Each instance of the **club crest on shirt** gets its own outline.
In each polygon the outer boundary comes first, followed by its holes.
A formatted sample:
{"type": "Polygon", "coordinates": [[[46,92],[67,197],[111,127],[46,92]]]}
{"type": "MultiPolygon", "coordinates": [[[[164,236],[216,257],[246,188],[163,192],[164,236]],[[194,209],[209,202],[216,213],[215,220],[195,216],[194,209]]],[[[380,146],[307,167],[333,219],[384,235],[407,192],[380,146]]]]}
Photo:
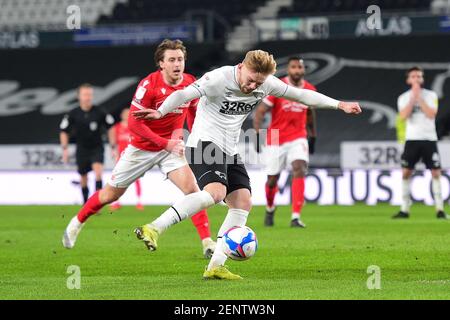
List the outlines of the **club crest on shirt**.
{"type": "Polygon", "coordinates": [[[259,100],[263,99],[264,97],[265,96],[263,92],[259,91],[253,91],[252,93],[254,97],[258,99],[259,100]]]}
{"type": "Polygon", "coordinates": [[[229,101],[223,101],[219,110],[219,112],[223,114],[236,115],[245,115],[251,112],[255,107],[255,106],[259,104],[260,100],[258,100],[258,101],[252,104],[248,104],[243,102],[229,101]]]}
{"type": "Polygon", "coordinates": [[[93,121],[91,122],[90,122],[89,126],[91,131],[96,131],[98,127],[98,126],[97,122],[93,121]]]}

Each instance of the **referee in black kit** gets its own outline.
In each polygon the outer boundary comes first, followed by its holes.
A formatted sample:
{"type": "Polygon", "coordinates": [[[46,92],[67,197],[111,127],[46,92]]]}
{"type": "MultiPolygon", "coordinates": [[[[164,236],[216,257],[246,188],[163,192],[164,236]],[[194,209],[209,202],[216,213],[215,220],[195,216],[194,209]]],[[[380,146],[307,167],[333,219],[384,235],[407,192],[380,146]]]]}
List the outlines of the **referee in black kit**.
{"type": "Polygon", "coordinates": [[[79,107],[75,108],[65,115],[60,125],[60,143],[63,150],[63,162],[67,164],[69,159],[68,146],[71,136],[76,143],[76,160],[78,173],[80,174],[80,184],[82,191],[83,198],[85,203],[89,196],[87,173],[92,170],[95,172],[96,184],[96,190],[102,189],[102,178],[104,155],[104,149],[102,135],[107,130],[114,124],[114,118],[93,105],[93,96],[94,92],[93,88],[90,84],[86,83],[78,86],[78,93],[79,107]]]}

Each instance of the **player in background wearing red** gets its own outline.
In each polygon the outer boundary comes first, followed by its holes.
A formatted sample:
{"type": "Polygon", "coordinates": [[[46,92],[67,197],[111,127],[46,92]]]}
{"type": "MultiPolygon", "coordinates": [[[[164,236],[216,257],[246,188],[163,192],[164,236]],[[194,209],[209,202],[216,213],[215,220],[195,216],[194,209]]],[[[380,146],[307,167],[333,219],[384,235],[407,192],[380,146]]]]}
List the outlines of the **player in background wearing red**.
{"type": "MultiPolygon", "coordinates": [[[[110,136],[111,143],[113,155],[112,155],[116,162],[119,160],[120,156],[127,147],[130,141],[131,136],[130,132],[128,128],[129,107],[122,110],[120,117],[121,121],[115,124],[112,129],[110,136]]],[[[141,197],[142,192],[140,180],[138,178],[134,183],[137,199],[136,209],[143,211],[144,207],[142,204],[141,197]]],[[[117,200],[110,205],[112,210],[117,210],[121,208],[119,200],[117,200]]]]}
{"type": "MultiPolygon", "coordinates": [[[[298,102],[272,96],[267,96],[257,108],[254,117],[254,128],[258,132],[266,112],[271,111],[272,117],[267,133],[266,145],[264,156],[268,178],[265,187],[267,203],[265,221],[265,226],[273,226],[275,209],[274,199],[278,190],[278,182],[281,171],[286,168],[292,168],[292,183],[291,187],[292,197],[292,208],[291,227],[306,227],[301,218],[301,211],[304,204],[305,177],[307,172],[309,155],[314,153],[314,149],[316,136],[315,111],[298,102]]],[[[305,67],[302,59],[298,57],[289,57],[288,62],[288,76],[281,79],[285,83],[298,88],[317,91],[315,87],[304,79],[305,67]]],[[[259,140],[256,148],[259,153],[259,140]]]]}
{"type": "MultiPolygon", "coordinates": [[[[63,236],[63,245],[67,248],[72,248],[75,244],[78,235],[88,218],[97,212],[104,206],[118,200],[125,192],[127,188],[154,166],[158,166],[171,182],[185,194],[199,192],[199,187],[184,155],[183,126],[187,116],[188,128],[192,127],[198,100],[194,101],[181,105],[165,117],[157,121],[139,120],[129,115],[128,126],[131,136],[130,143],[121,156],[113,170],[111,178],[106,186],[92,195],[84,206],[68,225],[63,236]]],[[[186,49],[180,40],[164,40],[155,51],[155,61],[160,70],[150,74],[140,82],[131,103],[130,111],[149,109],[157,109],[170,94],[178,90],[184,89],[195,81],[195,77],[184,72],[186,56],[186,49]]],[[[202,210],[191,218],[202,240],[203,253],[206,258],[210,258],[215,250],[215,242],[211,239],[208,218],[206,211],[202,210]]]]}

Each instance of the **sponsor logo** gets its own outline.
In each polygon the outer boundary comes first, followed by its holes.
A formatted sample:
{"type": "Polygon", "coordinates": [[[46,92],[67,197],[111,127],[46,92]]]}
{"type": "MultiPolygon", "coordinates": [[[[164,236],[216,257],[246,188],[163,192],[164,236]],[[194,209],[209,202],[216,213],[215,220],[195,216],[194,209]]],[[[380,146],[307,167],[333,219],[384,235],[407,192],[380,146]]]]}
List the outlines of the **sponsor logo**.
{"type": "Polygon", "coordinates": [[[220,109],[219,112],[223,114],[236,115],[245,115],[251,112],[255,107],[255,106],[259,104],[260,100],[258,100],[258,101],[252,104],[247,104],[243,102],[239,102],[233,101],[234,102],[227,101],[223,101],[220,109]]]}
{"type": "Polygon", "coordinates": [[[305,112],[303,111],[309,108],[305,105],[297,102],[291,101],[285,101],[282,103],[282,107],[283,111],[288,112],[296,112],[298,113],[305,112]]]}

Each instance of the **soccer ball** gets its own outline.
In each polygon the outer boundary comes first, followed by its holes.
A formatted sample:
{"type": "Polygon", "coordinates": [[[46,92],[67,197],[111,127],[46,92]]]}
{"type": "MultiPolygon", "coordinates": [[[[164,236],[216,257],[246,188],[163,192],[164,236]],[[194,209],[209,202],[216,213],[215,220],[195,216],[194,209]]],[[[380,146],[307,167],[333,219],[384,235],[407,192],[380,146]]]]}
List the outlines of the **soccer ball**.
{"type": "Polygon", "coordinates": [[[234,260],[241,261],[246,260],[252,257],[255,253],[257,249],[258,244],[255,232],[250,228],[246,226],[241,227],[235,226],[230,229],[224,233],[223,238],[223,249],[226,255],[230,258],[234,260]]]}

